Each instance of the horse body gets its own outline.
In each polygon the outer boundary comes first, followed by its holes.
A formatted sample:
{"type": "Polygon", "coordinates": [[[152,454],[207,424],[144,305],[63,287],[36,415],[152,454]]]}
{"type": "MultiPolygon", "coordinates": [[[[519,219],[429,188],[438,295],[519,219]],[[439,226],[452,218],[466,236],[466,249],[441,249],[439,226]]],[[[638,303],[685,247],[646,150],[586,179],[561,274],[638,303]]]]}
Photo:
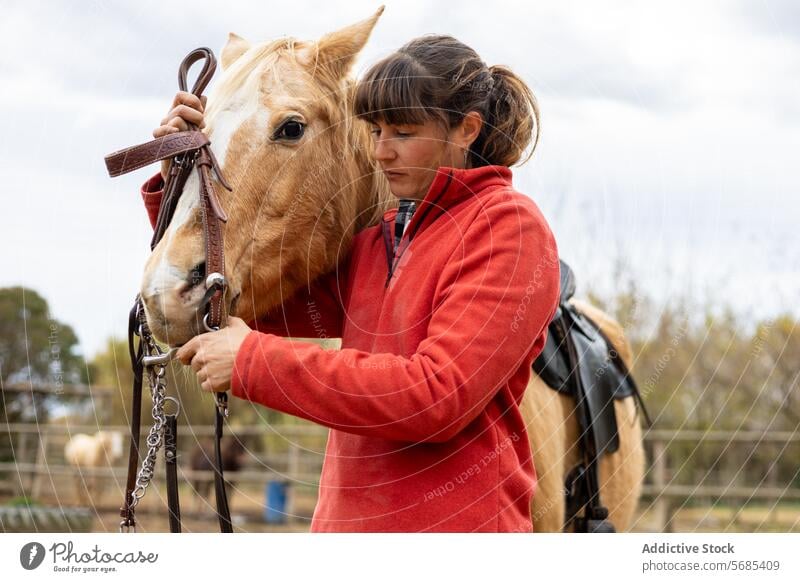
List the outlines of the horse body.
{"type": "MultiPolygon", "coordinates": [[[[325,36],[316,43],[286,39],[254,45],[232,33],[221,55],[223,74],[209,97],[205,128],[233,191],[221,200],[229,219],[225,231],[226,270],[231,291],[226,301],[231,313],[250,321],[261,318],[318,277],[333,270],[350,247],[354,234],[377,223],[386,210],[398,204],[375,162],[370,158],[370,138],[366,124],[348,115],[354,84],[348,73],[383,10],[370,18],[325,36]],[[280,139],[280,128],[290,120],[299,120],[305,125],[301,140],[280,139]]],[[[150,326],[157,338],[177,346],[199,333],[198,306],[203,293],[204,253],[197,183],[189,180],[169,228],[146,265],[141,293],[150,326]]],[[[573,401],[551,389],[533,373],[522,404],[539,481],[532,505],[534,531],[562,531],[564,519],[564,476],[578,460],[578,423],[572,411],[573,401]]],[[[601,496],[618,531],[628,528],[636,505],[645,468],[641,435],[632,398],[615,403],[620,435],[620,451],[602,458],[600,465],[601,496]]],[[[630,348],[619,325],[598,309],[583,303],[579,308],[605,331],[630,369],[632,364],[630,348]]]]}
{"type": "Polygon", "coordinates": [[[99,431],[93,435],[89,435],[81,433],[74,435],[66,444],[64,448],[65,460],[73,467],[78,470],[76,477],[76,487],[79,499],[89,502],[94,500],[96,504],[100,501],[94,497],[99,493],[97,485],[97,474],[91,474],[85,477],[80,470],[86,468],[93,469],[104,467],[110,467],[123,456],[123,435],[115,431],[99,431]]]}

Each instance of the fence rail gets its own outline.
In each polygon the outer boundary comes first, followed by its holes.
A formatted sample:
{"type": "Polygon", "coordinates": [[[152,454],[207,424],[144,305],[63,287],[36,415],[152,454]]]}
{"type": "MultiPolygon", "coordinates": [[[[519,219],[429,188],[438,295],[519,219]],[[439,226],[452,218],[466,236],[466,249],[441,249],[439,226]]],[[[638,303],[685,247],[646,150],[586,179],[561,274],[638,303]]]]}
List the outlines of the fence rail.
{"type": "MultiPolygon", "coordinates": [[[[128,440],[125,436],[123,457],[110,466],[76,468],[69,465],[64,458],[64,446],[70,438],[80,433],[93,434],[99,429],[129,434],[129,427],[121,425],[78,425],[3,423],[0,427],[0,435],[8,435],[11,439],[15,462],[0,462],[0,493],[13,496],[24,496],[36,499],[55,499],[62,503],[63,493],[79,492],[78,496],[90,493],[93,483],[100,482],[100,491],[121,487],[125,483],[128,440]]],[[[298,515],[296,508],[299,496],[306,500],[316,498],[328,430],[316,425],[259,425],[227,427],[225,437],[247,440],[255,437],[276,436],[275,447],[259,455],[249,449],[243,470],[225,473],[226,479],[240,486],[262,488],[269,482],[282,482],[288,484],[286,513],[290,515],[298,515]]],[[[200,439],[215,435],[212,425],[181,427],[179,439],[179,478],[181,482],[201,483],[214,481],[214,472],[192,470],[189,465],[190,452],[200,439]]],[[[159,488],[165,485],[164,470],[156,470],[153,481],[159,488]]]]}
{"type": "MultiPolygon", "coordinates": [[[[645,444],[649,452],[647,477],[642,489],[643,498],[652,505],[660,531],[671,531],[675,512],[694,498],[732,501],[800,502],[800,487],[792,483],[773,483],[762,480],[755,484],[732,481],[728,484],[706,483],[705,477],[716,474],[710,470],[695,483],[676,482],[673,472],[677,471],[675,459],[671,464],[668,452],[671,446],[694,444],[691,455],[708,447],[716,454],[723,446],[722,456],[731,448],[747,448],[751,451],[763,446],[780,446],[782,451],[800,444],[799,432],[672,430],[660,429],[645,431],[645,444]]],[[[279,435],[286,452],[268,451],[262,456],[252,455],[248,464],[233,477],[237,483],[253,485],[275,480],[290,483],[289,513],[293,513],[293,489],[300,488],[315,496],[328,429],[306,423],[302,425],[258,425],[227,427],[227,438],[248,438],[269,435],[279,435]]],[[[16,482],[16,493],[37,496],[43,492],[48,481],[52,483],[54,477],[65,478],[77,472],[63,461],[63,441],[78,433],[95,433],[99,427],[95,425],[15,424],[0,424],[0,434],[8,434],[15,443],[16,462],[0,462],[0,473],[16,482]]],[[[82,476],[124,481],[125,471],[120,460],[120,466],[81,469],[82,476]]],[[[181,478],[190,481],[209,481],[213,479],[212,471],[193,471],[184,463],[179,466],[181,478]]],[[[213,426],[182,427],[182,439],[214,436],[213,426]]],[[[118,425],[101,427],[127,434],[130,427],[118,425]]],[[[744,463],[748,460],[739,456],[725,462],[744,463]]],[[[163,476],[158,471],[154,481],[163,483],[163,476]]]]}

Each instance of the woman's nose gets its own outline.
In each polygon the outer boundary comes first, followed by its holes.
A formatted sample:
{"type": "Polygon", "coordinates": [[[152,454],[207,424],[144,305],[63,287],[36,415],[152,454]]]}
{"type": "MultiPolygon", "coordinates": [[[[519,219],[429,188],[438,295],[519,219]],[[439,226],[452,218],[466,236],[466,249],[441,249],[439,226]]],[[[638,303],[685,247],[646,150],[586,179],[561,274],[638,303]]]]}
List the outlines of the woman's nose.
{"type": "Polygon", "coordinates": [[[377,161],[390,161],[396,157],[396,153],[387,140],[381,139],[375,141],[373,155],[377,161]]]}

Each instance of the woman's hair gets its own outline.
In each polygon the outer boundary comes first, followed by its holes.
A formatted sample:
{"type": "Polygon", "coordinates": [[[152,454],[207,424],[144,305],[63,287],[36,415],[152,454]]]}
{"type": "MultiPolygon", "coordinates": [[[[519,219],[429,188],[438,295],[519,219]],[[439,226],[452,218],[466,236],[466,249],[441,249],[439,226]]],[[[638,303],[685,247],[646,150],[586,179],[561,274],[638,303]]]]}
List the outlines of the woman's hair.
{"type": "Polygon", "coordinates": [[[474,50],[451,36],[427,35],[415,39],[371,67],[355,88],[354,113],[357,117],[373,122],[380,120],[392,124],[420,124],[432,119],[439,120],[449,129],[459,124],[467,112],[478,111],[484,118],[480,134],[470,147],[469,160],[471,166],[500,165],[509,166],[527,161],[538,143],[540,128],[538,103],[530,88],[507,67],[497,65],[488,67],[474,50]],[[525,156],[535,128],[536,136],[530,151],[525,156]]]}

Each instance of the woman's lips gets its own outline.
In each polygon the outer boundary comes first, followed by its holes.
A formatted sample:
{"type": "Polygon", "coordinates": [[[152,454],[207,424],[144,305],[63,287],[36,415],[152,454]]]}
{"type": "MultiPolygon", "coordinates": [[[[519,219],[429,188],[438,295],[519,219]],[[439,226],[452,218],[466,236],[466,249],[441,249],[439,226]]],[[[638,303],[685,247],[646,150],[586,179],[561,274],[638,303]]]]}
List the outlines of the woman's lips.
{"type": "Polygon", "coordinates": [[[400,178],[406,175],[404,174],[406,173],[396,171],[386,170],[384,172],[387,178],[387,179],[391,180],[400,178]]]}

